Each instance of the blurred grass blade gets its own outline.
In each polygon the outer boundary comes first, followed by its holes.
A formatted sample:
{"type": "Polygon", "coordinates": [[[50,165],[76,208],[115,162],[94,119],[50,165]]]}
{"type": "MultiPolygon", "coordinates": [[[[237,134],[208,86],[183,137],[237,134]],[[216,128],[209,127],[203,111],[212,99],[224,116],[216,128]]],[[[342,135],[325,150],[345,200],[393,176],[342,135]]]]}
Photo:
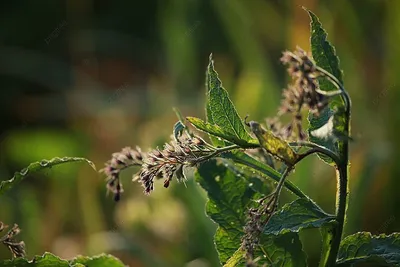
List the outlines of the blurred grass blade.
{"type": "Polygon", "coordinates": [[[258,142],[254,139],[241,139],[234,135],[224,130],[226,129],[221,127],[220,126],[211,124],[204,121],[198,118],[192,117],[187,117],[186,119],[195,127],[200,130],[220,138],[225,139],[225,140],[238,145],[244,148],[257,146],[258,142]]]}
{"type": "Polygon", "coordinates": [[[378,236],[374,236],[367,232],[360,232],[349,236],[342,240],[338,256],[338,266],[345,266],[353,264],[365,262],[366,263],[374,263],[374,266],[400,266],[400,233],[394,233],[390,235],[386,235],[382,234],[378,236]]]}
{"type": "Polygon", "coordinates": [[[207,101],[206,106],[207,120],[210,124],[214,124],[224,129],[224,131],[230,134],[235,136],[239,139],[246,140],[251,140],[252,138],[246,130],[242,120],[238,114],[233,104],[228,95],[228,92],[222,87],[222,83],[218,76],[218,74],[214,68],[214,64],[212,59],[212,55],[210,55],[208,68],[207,69],[207,76],[206,80],[207,84],[207,101]]]}
{"type": "MultiPolygon", "coordinates": [[[[344,140],[343,137],[349,134],[344,132],[346,122],[346,118],[344,110],[345,106],[344,102],[340,96],[337,96],[330,99],[328,107],[324,109],[318,117],[310,113],[308,117],[309,123],[309,130],[310,141],[323,146],[340,155],[342,154],[344,140]]],[[[311,29],[311,37],[310,39],[313,58],[318,66],[324,69],[333,75],[343,84],[342,73],[339,65],[339,61],[334,48],[327,39],[327,34],[317,16],[310,11],[305,9],[309,14],[311,21],[310,25],[311,29]]],[[[337,89],[332,83],[323,77],[318,79],[319,84],[321,91],[336,91],[337,89]]],[[[319,154],[320,158],[329,164],[333,164],[333,161],[329,158],[323,155],[319,154]]]]}
{"type": "Polygon", "coordinates": [[[50,160],[41,160],[40,162],[36,162],[32,163],[27,167],[18,172],[15,172],[14,176],[11,179],[0,182],[0,196],[13,187],[18,183],[31,174],[37,172],[46,168],[50,168],[57,165],[73,162],[85,162],[89,164],[95,171],[96,169],[94,163],[89,160],[85,158],[75,157],[65,157],[61,158],[57,157],[50,160]]]}

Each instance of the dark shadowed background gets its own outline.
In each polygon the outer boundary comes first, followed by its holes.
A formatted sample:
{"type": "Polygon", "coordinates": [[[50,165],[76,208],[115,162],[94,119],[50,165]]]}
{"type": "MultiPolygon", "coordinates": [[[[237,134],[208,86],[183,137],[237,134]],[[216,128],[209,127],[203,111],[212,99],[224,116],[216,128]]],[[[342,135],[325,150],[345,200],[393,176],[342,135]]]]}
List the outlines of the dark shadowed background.
{"type": "MultiPolygon", "coordinates": [[[[374,233],[400,231],[400,165],[397,161],[400,157],[400,89],[400,0],[336,1],[308,0],[210,0],[108,1],[27,1],[3,1],[0,5],[0,180],[7,179],[31,162],[58,156],[78,156],[90,158],[100,169],[111,154],[126,146],[140,146],[145,151],[168,140],[176,119],[172,107],[179,107],[183,114],[204,118],[204,76],[209,54],[213,53],[216,68],[241,116],[249,114],[251,119],[260,120],[274,115],[279,104],[281,91],[289,79],[279,61],[282,51],[299,46],[309,51],[309,18],[301,6],[306,6],[319,16],[341,60],[345,86],[352,97],[353,107],[352,125],[350,199],[345,234],[363,230],[374,233]]],[[[159,181],[152,196],[144,196],[140,184],[130,182],[134,170],[123,173],[124,193],[120,202],[114,203],[111,196],[106,197],[104,177],[83,163],[72,163],[32,175],[0,199],[0,220],[7,224],[18,223],[22,229],[20,238],[26,242],[28,257],[48,251],[65,258],[71,258],[78,254],[92,255],[104,252],[115,255],[131,266],[177,266],[202,267],[219,265],[212,239],[216,226],[204,215],[205,193],[190,177],[186,185],[174,183],[166,190],[159,181]]],[[[314,157],[304,161],[290,178],[326,210],[333,213],[336,184],[334,170],[314,157]]],[[[307,230],[301,234],[312,267],[319,258],[319,232],[307,230]]],[[[0,247],[0,259],[11,258],[6,248],[0,247]]]]}

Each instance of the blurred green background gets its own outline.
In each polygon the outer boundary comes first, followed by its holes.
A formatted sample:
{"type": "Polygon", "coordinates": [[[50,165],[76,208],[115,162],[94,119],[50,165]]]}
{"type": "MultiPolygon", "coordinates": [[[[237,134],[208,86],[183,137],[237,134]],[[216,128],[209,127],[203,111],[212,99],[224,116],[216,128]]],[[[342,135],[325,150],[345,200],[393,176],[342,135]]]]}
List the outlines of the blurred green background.
{"type": "MultiPolygon", "coordinates": [[[[400,231],[400,166],[397,161],[400,157],[400,104],[400,52],[400,1],[392,0],[349,1],[345,0],[211,0],[87,1],[27,1],[2,1],[0,11],[0,108],[1,112],[0,159],[0,179],[4,181],[31,162],[58,156],[88,156],[100,169],[111,154],[126,146],[140,146],[145,151],[168,140],[176,119],[171,107],[179,107],[183,114],[204,118],[204,76],[209,54],[213,53],[216,67],[240,114],[257,121],[274,115],[279,104],[281,91],[289,80],[279,61],[282,51],[299,46],[309,51],[309,18],[300,6],[306,6],[319,16],[341,60],[345,84],[353,103],[352,125],[350,199],[345,234],[363,230],[374,233],[400,231]]],[[[85,164],[73,163],[56,167],[31,176],[0,198],[0,220],[7,224],[18,223],[22,229],[20,237],[27,244],[28,257],[48,251],[65,258],[71,258],[78,254],[92,255],[104,252],[119,256],[128,266],[183,266],[194,267],[219,266],[212,239],[216,226],[204,215],[205,193],[189,176],[188,185],[173,183],[167,191],[159,181],[152,196],[144,196],[140,185],[130,181],[134,171],[122,174],[125,192],[119,204],[106,196],[104,178],[85,164]]],[[[333,212],[336,186],[334,170],[313,157],[301,163],[290,178],[327,211],[333,212]]],[[[311,266],[316,266],[320,247],[318,231],[307,230],[301,235],[311,266]]],[[[8,251],[0,246],[0,259],[10,258],[8,251]]]]}

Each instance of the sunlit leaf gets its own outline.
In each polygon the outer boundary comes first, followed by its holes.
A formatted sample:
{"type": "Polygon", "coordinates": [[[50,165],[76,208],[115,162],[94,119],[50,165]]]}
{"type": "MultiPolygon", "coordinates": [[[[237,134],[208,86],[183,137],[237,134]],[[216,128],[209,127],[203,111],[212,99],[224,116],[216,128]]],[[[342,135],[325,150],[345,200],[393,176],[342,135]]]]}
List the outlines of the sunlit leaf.
{"type": "Polygon", "coordinates": [[[321,267],[325,267],[327,264],[329,260],[329,256],[331,253],[332,247],[331,245],[337,234],[337,230],[338,222],[335,220],[333,220],[329,222],[324,224],[320,227],[320,231],[322,240],[321,253],[321,257],[319,265],[321,267]]]}
{"type": "Polygon", "coordinates": [[[16,172],[12,178],[8,180],[2,181],[0,183],[0,195],[4,194],[5,192],[9,190],[13,187],[18,183],[31,174],[40,171],[44,169],[53,167],[54,166],[71,162],[85,162],[89,164],[93,169],[96,169],[94,163],[89,160],[84,158],[76,157],[67,157],[59,158],[57,157],[50,160],[41,160],[40,162],[36,162],[32,163],[27,167],[18,172],[16,172]]]}
{"type": "MultiPolygon", "coordinates": [[[[343,151],[343,144],[349,133],[345,132],[346,118],[344,108],[345,110],[345,104],[339,95],[330,100],[328,107],[323,110],[319,117],[309,114],[309,129],[310,141],[323,146],[341,155],[343,151]]],[[[313,58],[318,66],[324,69],[333,75],[343,84],[342,76],[342,72],[339,65],[339,61],[334,48],[327,39],[327,34],[317,16],[310,11],[306,9],[311,19],[311,39],[310,39],[313,58]]],[[[319,84],[321,91],[333,91],[338,89],[334,85],[325,78],[319,78],[319,84]]],[[[333,164],[332,159],[323,155],[319,154],[320,158],[329,164],[333,164]]]]}
{"type": "Polygon", "coordinates": [[[360,232],[355,234],[348,236],[342,240],[339,250],[338,259],[339,266],[343,266],[363,262],[374,263],[374,266],[400,266],[400,233],[394,233],[390,235],[384,235],[374,236],[367,232],[360,232]]]}
{"type": "Polygon", "coordinates": [[[276,136],[270,131],[263,129],[259,123],[252,121],[250,125],[251,130],[257,138],[262,148],[266,150],[269,154],[288,164],[293,165],[297,162],[298,156],[289,145],[286,141],[276,136]]]}
{"type": "Polygon", "coordinates": [[[245,252],[243,249],[239,248],[229,259],[223,267],[233,267],[241,265],[239,264],[243,265],[244,262],[245,252]]]}
{"type": "Polygon", "coordinates": [[[258,142],[257,140],[253,139],[248,139],[246,140],[238,138],[237,136],[225,131],[225,129],[217,125],[214,125],[206,122],[198,118],[192,117],[187,117],[186,119],[195,127],[200,130],[210,134],[214,136],[219,137],[225,140],[238,145],[245,148],[248,147],[253,147],[257,146],[258,142]]]}

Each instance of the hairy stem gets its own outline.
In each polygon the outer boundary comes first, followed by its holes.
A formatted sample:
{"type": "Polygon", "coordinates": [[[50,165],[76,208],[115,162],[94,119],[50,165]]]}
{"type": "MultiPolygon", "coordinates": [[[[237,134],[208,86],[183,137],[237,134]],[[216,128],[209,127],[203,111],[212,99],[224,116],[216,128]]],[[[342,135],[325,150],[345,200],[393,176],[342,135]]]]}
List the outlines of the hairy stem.
{"type": "MultiPolygon", "coordinates": [[[[289,145],[294,146],[305,147],[309,147],[313,149],[311,150],[309,150],[308,153],[318,153],[323,154],[326,156],[327,156],[333,160],[336,163],[337,167],[340,163],[341,162],[337,154],[336,154],[332,151],[324,147],[314,143],[305,141],[296,141],[298,142],[293,142],[289,143],[289,145]]],[[[302,157],[306,156],[304,155],[304,153],[302,157]]]]}
{"type": "MultiPolygon", "coordinates": [[[[322,255],[323,260],[326,259],[326,262],[321,262],[320,266],[332,267],[336,265],[337,256],[342,238],[344,223],[346,219],[346,215],[348,191],[348,171],[349,149],[348,139],[344,139],[342,148],[339,156],[340,162],[337,166],[337,177],[338,183],[336,195],[336,218],[337,224],[332,226],[332,232],[333,236],[330,245],[330,249],[327,251],[328,255],[322,255]]],[[[342,96],[345,106],[345,127],[344,132],[349,135],[350,131],[351,103],[349,95],[341,83],[334,75],[319,67],[316,68],[334,85],[343,92],[342,96]]]]}

